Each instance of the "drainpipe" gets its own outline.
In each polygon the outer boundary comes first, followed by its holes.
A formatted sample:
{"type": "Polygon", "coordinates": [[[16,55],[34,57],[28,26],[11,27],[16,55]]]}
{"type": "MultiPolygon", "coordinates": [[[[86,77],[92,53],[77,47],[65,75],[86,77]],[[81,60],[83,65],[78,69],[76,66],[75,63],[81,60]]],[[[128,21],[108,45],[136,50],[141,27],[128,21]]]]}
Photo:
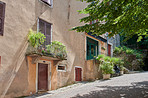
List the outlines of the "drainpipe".
{"type": "Polygon", "coordinates": [[[105,35],[105,36],[107,39],[107,57],[108,55],[108,31],[105,35]]]}
{"type": "Polygon", "coordinates": [[[38,16],[37,23],[37,34],[39,31],[39,18],[38,16]]]}

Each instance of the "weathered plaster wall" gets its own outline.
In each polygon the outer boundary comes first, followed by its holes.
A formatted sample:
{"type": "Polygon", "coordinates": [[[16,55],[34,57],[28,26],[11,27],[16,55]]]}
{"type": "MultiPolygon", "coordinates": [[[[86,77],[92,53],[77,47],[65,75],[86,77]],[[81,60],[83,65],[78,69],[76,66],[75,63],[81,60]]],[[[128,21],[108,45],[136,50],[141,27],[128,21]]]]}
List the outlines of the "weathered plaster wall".
{"type": "Polygon", "coordinates": [[[51,65],[50,69],[51,67],[51,90],[53,90],[57,89],[57,80],[58,82],[57,73],[56,67],[53,62],[53,61],[46,59],[41,58],[37,61],[37,63],[32,64],[32,57],[30,56],[27,57],[28,63],[28,71],[29,69],[28,74],[28,83],[27,87],[28,85],[27,94],[32,94],[36,93],[37,86],[36,88],[37,80],[37,76],[36,75],[38,74],[36,68],[37,70],[37,67],[38,61],[42,60],[45,61],[50,61],[51,63],[50,67],[51,65]]]}
{"type": "MultiPolygon", "coordinates": [[[[0,54],[2,58],[2,63],[0,69],[0,95],[8,93],[10,93],[10,92],[14,87],[12,83],[14,83],[15,86],[16,80],[20,81],[18,82],[22,82],[25,81],[21,78],[19,77],[23,76],[23,73],[19,75],[15,75],[19,72],[15,71],[16,69],[17,71],[19,67],[16,68],[16,64],[20,63],[19,64],[19,66],[22,66],[20,65],[24,66],[23,62],[17,61],[20,56],[18,55],[21,51],[23,47],[25,49],[22,44],[27,45],[25,44],[26,40],[27,39],[25,39],[29,29],[32,28],[35,23],[35,13],[34,15],[35,7],[35,1],[33,0],[1,0],[1,1],[6,3],[5,17],[4,30],[4,36],[0,36],[0,54]],[[17,76],[16,77],[16,78],[13,77],[17,76]],[[17,79],[20,78],[20,80],[17,79]],[[10,89],[8,88],[11,87],[10,89]]],[[[25,91],[23,84],[21,88],[20,86],[14,88],[16,88],[16,91],[18,90],[17,88],[20,88],[20,92],[21,91],[23,87],[25,91]]],[[[24,51],[23,54],[24,56],[24,51]]],[[[27,75],[26,73],[25,75],[27,75]]],[[[24,67],[21,67],[22,68],[24,67]]]]}
{"type": "Polygon", "coordinates": [[[32,64],[32,58],[31,57],[27,57],[28,65],[28,88],[27,92],[30,93],[35,93],[36,91],[36,64],[32,64]]]}
{"type": "Polygon", "coordinates": [[[2,59],[2,66],[1,70],[4,67],[8,68],[10,64],[11,65],[13,61],[12,59],[17,51],[19,47],[25,38],[28,33],[28,30],[32,27],[35,22],[35,16],[34,14],[35,8],[33,7],[35,4],[34,0],[16,0],[15,1],[11,0],[0,0],[6,3],[5,19],[4,28],[4,36],[0,36],[0,48],[2,59]]]}
{"type": "Polygon", "coordinates": [[[102,78],[100,67],[100,65],[94,60],[87,60],[85,65],[84,68],[84,81],[91,81],[102,78]]]}
{"type": "Polygon", "coordinates": [[[58,86],[59,87],[69,84],[73,83],[74,81],[74,66],[79,66],[84,67],[85,65],[85,34],[83,33],[78,33],[74,31],[70,31],[68,30],[75,26],[80,25],[79,20],[83,15],[81,15],[76,11],[82,9],[87,5],[84,3],[79,2],[81,1],[69,0],[65,0],[61,2],[57,1],[59,0],[54,0],[53,4],[53,8],[49,8],[49,10],[46,10],[43,14],[38,17],[50,23],[52,23],[53,28],[52,29],[52,41],[56,40],[61,42],[66,46],[68,54],[67,60],[66,65],[67,63],[67,71],[65,72],[59,72],[57,73],[59,77],[58,86]],[[49,17],[46,16],[48,15],[49,17]]]}
{"type": "Polygon", "coordinates": [[[28,84],[28,70],[27,72],[28,68],[28,67],[26,63],[26,60],[24,60],[22,64],[20,69],[19,70],[17,74],[16,72],[16,76],[12,83],[12,84],[8,90],[8,91],[5,97],[8,98],[10,97],[11,98],[15,96],[21,96],[27,94],[28,84]]]}
{"type": "MultiPolygon", "coordinates": [[[[80,14],[76,11],[84,8],[87,4],[79,1],[73,0],[53,0],[53,8],[51,8],[47,5],[38,0],[0,0],[6,3],[6,10],[4,30],[4,36],[0,36],[0,56],[2,56],[2,62],[0,70],[0,88],[4,88],[0,90],[0,96],[6,88],[3,84],[9,84],[10,86],[8,91],[7,94],[15,93],[14,89],[19,90],[20,88],[20,91],[24,89],[25,92],[26,88],[27,87],[28,89],[27,93],[31,93],[30,92],[34,93],[36,85],[35,86],[36,74],[36,63],[35,65],[31,64],[30,63],[31,58],[28,58],[28,70],[24,62],[19,62],[21,67],[21,69],[17,72],[14,73],[10,70],[15,69],[16,64],[15,66],[14,62],[18,62],[19,55],[18,55],[20,51],[23,47],[22,46],[27,40],[25,39],[28,33],[29,29],[37,30],[37,19],[40,18],[50,23],[52,23],[52,41],[56,40],[61,42],[66,46],[68,54],[67,61],[63,61],[62,63],[67,64],[67,71],[65,72],[60,72],[56,70],[56,65],[52,64],[52,75],[51,80],[52,78],[51,84],[53,84],[51,88],[52,90],[65,85],[70,84],[74,82],[74,66],[80,66],[83,68],[91,67],[93,66],[85,63],[86,57],[86,37],[85,33],[78,33],[74,31],[70,31],[68,30],[75,26],[81,25],[84,23],[79,23],[79,19],[86,15],[80,14]],[[23,83],[24,81],[25,80],[21,77],[28,77],[28,79],[25,85],[29,85],[27,86],[16,86],[15,87],[16,83],[23,83]],[[19,75],[16,75],[14,81],[12,78],[12,83],[5,83],[5,82],[10,80],[9,78],[12,74],[16,74],[16,73],[19,75]],[[23,69],[25,70],[20,73],[20,70],[24,70],[23,69]],[[11,74],[6,74],[6,73],[10,73],[11,74]]],[[[85,71],[85,70],[84,69],[83,74],[90,72],[85,71]]],[[[83,75],[83,81],[86,76],[86,75],[83,75]]],[[[18,95],[23,93],[17,92],[17,93],[18,95]]]]}

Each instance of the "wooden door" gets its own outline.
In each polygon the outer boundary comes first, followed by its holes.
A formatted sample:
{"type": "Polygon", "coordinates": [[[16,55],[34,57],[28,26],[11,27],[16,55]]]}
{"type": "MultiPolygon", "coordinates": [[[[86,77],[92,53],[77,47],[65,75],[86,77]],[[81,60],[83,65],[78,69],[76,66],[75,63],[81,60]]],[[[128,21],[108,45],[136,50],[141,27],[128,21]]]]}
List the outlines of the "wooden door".
{"type": "Polygon", "coordinates": [[[44,64],[40,63],[38,65],[38,91],[47,91],[48,89],[48,64],[44,64]]]}
{"type": "Polygon", "coordinates": [[[108,56],[111,56],[111,45],[108,44],[108,56]]]}
{"type": "Polygon", "coordinates": [[[82,81],[82,69],[80,68],[75,67],[75,81],[82,81]]]}

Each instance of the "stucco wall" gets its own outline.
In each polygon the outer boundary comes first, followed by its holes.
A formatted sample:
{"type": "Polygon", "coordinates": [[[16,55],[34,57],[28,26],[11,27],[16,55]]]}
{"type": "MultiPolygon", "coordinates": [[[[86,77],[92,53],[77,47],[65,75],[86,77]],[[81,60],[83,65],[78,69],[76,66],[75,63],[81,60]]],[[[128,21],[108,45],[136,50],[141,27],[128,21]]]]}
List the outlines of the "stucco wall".
{"type": "MultiPolygon", "coordinates": [[[[18,54],[23,51],[19,51],[23,49],[20,48],[24,48],[25,49],[22,44],[26,45],[25,44],[25,39],[29,29],[32,28],[35,23],[35,12],[34,14],[35,8],[35,1],[33,0],[1,0],[1,1],[6,3],[5,15],[4,30],[4,35],[2,36],[0,36],[0,54],[2,58],[1,63],[2,63],[0,69],[0,95],[5,94],[13,89],[14,87],[15,86],[11,85],[12,83],[16,84],[18,82],[14,82],[19,78],[24,75],[23,74],[17,75],[19,69],[16,68],[23,68],[24,67],[20,67],[21,65],[24,66],[23,61],[22,59],[20,63],[18,54]],[[17,67],[15,66],[19,63],[19,67],[15,68],[17,67]],[[14,77],[17,76],[16,78],[14,77]],[[16,70],[18,71],[15,71],[16,70]]],[[[16,87],[16,92],[18,87],[19,88],[21,87],[19,87],[20,86],[16,87]]],[[[23,79],[19,79],[22,81],[19,82],[23,82],[23,79]]],[[[23,53],[24,57],[25,57],[24,51],[23,53]]],[[[23,88],[23,85],[22,86],[23,88]]],[[[20,90],[21,92],[21,89],[20,90]]]]}
{"type": "Polygon", "coordinates": [[[32,94],[36,93],[37,87],[37,73],[38,75],[37,69],[37,65],[40,60],[47,61],[48,61],[52,64],[50,65],[49,65],[51,69],[49,71],[51,70],[51,81],[50,79],[51,83],[51,88],[48,89],[54,90],[57,89],[57,78],[58,80],[57,75],[56,66],[54,66],[53,61],[46,59],[42,58],[38,59],[39,60],[35,63],[32,63],[32,57],[30,56],[27,57],[28,63],[28,85],[27,94],[32,94]]]}
{"type": "Polygon", "coordinates": [[[11,98],[15,96],[21,96],[27,94],[28,84],[28,67],[26,63],[26,60],[24,60],[22,64],[20,69],[19,70],[17,74],[16,72],[16,76],[13,81],[11,86],[9,88],[6,94],[5,98],[9,98],[10,97],[11,98]]]}
{"type": "Polygon", "coordinates": [[[97,61],[93,60],[87,60],[85,65],[84,68],[84,81],[91,81],[102,78],[100,67],[99,63],[97,61]]]}
{"type": "MultiPolygon", "coordinates": [[[[39,0],[0,0],[6,3],[5,21],[4,28],[4,36],[0,36],[0,55],[2,58],[2,62],[0,70],[0,89],[0,95],[5,92],[7,92],[8,96],[11,92],[15,93],[14,89],[19,90],[20,88],[20,94],[17,92],[19,96],[23,92],[22,89],[26,90],[26,86],[28,89],[27,93],[31,93],[30,92],[34,93],[35,89],[35,85],[34,83],[36,79],[35,77],[36,69],[35,71],[36,65],[29,64],[27,68],[26,66],[28,65],[24,63],[25,59],[22,62],[18,60],[20,58],[20,54],[24,56],[25,58],[25,53],[24,52],[20,53],[21,50],[24,49],[23,45],[26,41],[27,43],[26,37],[28,33],[29,29],[37,30],[37,22],[38,18],[40,18],[52,24],[52,41],[56,40],[61,42],[66,46],[68,55],[67,60],[66,62],[64,61],[61,62],[67,64],[67,71],[65,72],[57,72],[56,69],[56,65],[52,64],[53,66],[52,75],[52,83],[50,83],[55,85],[50,88],[52,89],[56,89],[59,87],[64,86],[64,85],[73,83],[74,79],[74,66],[80,66],[85,69],[86,63],[85,64],[86,56],[86,37],[85,33],[78,33],[74,31],[72,31],[68,30],[75,26],[81,25],[84,23],[79,23],[79,19],[86,15],[80,14],[76,11],[84,8],[87,4],[76,0],[53,0],[53,8],[50,8],[50,7],[39,0]],[[15,83],[23,83],[24,81],[22,77],[28,77],[28,82],[20,87],[21,84],[17,87],[15,83]],[[16,69],[15,66],[16,66],[14,62],[20,66],[19,71],[12,71],[12,69],[16,69]],[[7,86],[3,86],[4,83],[7,86]],[[16,78],[11,77],[12,75],[16,78]],[[7,81],[11,81],[9,82],[7,84],[7,81]],[[21,71],[20,70],[25,70],[23,71],[19,72],[21,71]],[[8,74],[5,73],[10,73],[8,74]],[[27,86],[24,85],[29,85],[27,86]],[[8,91],[7,89],[8,86],[8,91]]],[[[29,63],[31,58],[28,58],[29,63]]],[[[87,66],[93,66],[88,64],[87,64],[87,66]]],[[[84,70],[83,74],[87,71],[84,70]]]]}

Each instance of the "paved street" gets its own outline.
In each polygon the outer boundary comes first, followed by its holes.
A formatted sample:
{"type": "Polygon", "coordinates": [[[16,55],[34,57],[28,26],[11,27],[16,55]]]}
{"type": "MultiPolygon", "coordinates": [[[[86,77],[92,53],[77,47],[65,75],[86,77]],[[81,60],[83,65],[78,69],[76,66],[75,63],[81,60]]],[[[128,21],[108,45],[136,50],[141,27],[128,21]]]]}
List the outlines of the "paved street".
{"type": "Polygon", "coordinates": [[[40,98],[75,98],[148,98],[148,72],[141,72],[143,73],[127,74],[126,74],[122,76],[112,78],[109,80],[99,80],[92,82],[85,82],[72,85],[71,85],[67,87],[61,88],[57,90],[53,91],[49,91],[48,93],[38,96],[27,97],[30,98],[35,98],[33,97],[40,98]]]}

